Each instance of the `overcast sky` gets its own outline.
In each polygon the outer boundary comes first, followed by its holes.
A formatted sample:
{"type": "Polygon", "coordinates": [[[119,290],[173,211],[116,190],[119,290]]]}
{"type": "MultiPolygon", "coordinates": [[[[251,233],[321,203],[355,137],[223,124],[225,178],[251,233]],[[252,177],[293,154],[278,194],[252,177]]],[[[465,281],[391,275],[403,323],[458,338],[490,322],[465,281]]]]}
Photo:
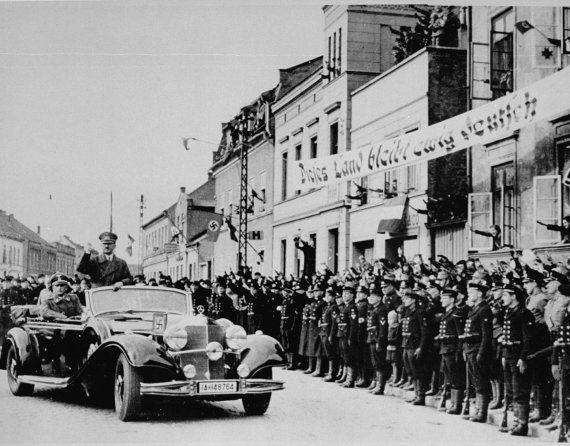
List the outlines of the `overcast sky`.
{"type": "Polygon", "coordinates": [[[220,141],[221,125],[262,92],[275,86],[278,81],[278,69],[289,67],[322,54],[323,14],[321,4],[313,1],[228,0],[222,1],[156,1],[0,2],[0,207],[34,230],[39,224],[43,238],[52,241],[64,233],[80,244],[91,242],[98,247],[97,235],[109,227],[110,191],[113,195],[114,230],[119,235],[118,254],[130,262],[138,261],[137,250],[131,259],[124,253],[128,233],[138,241],[139,218],[138,199],[143,193],[147,201],[144,220],[148,220],[176,201],[181,185],[192,191],[206,180],[215,146],[196,142],[191,151],[184,151],[181,137],[193,137],[212,142],[220,141]]]}

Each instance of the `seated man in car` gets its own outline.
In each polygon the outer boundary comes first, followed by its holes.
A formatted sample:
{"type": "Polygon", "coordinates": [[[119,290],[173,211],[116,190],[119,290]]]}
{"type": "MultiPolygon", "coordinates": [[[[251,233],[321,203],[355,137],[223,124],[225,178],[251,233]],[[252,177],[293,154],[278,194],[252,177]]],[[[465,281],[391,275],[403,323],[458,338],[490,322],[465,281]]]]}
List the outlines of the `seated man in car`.
{"type": "Polygon", "coordinates": [[[52,276],[49,285],[51,289],[51,293],[43,303],[40,310],[40,315],[46,319],[65,319],[74,316],[80,316],[82,313],[82,307],[77,295],[69,293],[70,289],[70,279],[63,274],[57,273],[52,276]]]}

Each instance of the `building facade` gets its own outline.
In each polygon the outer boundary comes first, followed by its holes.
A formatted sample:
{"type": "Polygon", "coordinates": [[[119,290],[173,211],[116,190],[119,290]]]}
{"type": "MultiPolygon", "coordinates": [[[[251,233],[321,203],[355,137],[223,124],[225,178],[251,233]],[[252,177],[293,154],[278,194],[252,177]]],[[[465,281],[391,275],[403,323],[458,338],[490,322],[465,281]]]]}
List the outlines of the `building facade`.
{"type": "Polygon", "coordinates": [[[349,214],[350,202],[346,199],[350,191],[349,184],[342,182],[301,192],[290,186],[288,176],[289,164],[294,161],[344,153],[351,150],[352,109],[351,93],[395,64],[392,49],[396,39],[391,29],[410,29],[415,23],[414,10],[408,6],[390,5],[338,5],[324,7],[324,47],[323,70],[317,70],[294,89],[274,104],[276,141],[275,153],[274,260],[276,268],[286,273],[301,274],[305,264],[304,255],[295,245],[296,237],[315,248],[315,269],[327,267],[335,273],[351,265],[351,225],[349,214]]]}

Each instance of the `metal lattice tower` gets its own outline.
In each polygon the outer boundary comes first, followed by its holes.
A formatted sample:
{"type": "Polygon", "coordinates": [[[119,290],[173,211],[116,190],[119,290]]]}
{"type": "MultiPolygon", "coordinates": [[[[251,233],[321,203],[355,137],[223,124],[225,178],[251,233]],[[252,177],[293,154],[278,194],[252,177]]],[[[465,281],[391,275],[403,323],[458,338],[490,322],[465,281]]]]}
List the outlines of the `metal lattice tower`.
{"type": "Polygon", "coordinates": [[[248,202],[248,145],[247,141],[248,131],[248,125],[247,116],[242,115],[240,121],[241,142],[240,155],[240,190],[239,213],[238,255],[238,268],[245,268],[247,265],[247,223],[248,218],[247,214],[248,202]]]}
{"type": "Polygon", "coordinates": [[[139,264],[140,274],[144,273],[143,272],[144,246],[144,240],[143,221],[145,205],[145,199],[143,194],[141,194],[139,202],[139,208],[140,212],[139,219],[139,264]]]}

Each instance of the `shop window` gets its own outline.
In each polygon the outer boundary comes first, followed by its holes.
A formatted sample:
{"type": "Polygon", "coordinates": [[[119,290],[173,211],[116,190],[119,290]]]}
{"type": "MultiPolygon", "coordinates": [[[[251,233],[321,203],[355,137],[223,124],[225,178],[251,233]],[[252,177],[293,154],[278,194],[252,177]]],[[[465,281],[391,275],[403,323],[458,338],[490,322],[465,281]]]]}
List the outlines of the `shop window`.
{"type": "Polygon", "coordinates": [[[493,99],[503,96],[508,93],[513,91],[513,64],[514,46],[513,41],[514,15],[511,9],[493,19],[491,26],[491,89],[493,93],[493,99]]]}
{"type": "Polygon", "coordinates": [[[557,175],[541,176],[534,177],[534,238],[537,243],[554,243],[560,240],[560,232],[548,230],[546,226],[538,224],[537,220],[545,224],[559,225],[561,217],[561,178],[557,175]]]}

